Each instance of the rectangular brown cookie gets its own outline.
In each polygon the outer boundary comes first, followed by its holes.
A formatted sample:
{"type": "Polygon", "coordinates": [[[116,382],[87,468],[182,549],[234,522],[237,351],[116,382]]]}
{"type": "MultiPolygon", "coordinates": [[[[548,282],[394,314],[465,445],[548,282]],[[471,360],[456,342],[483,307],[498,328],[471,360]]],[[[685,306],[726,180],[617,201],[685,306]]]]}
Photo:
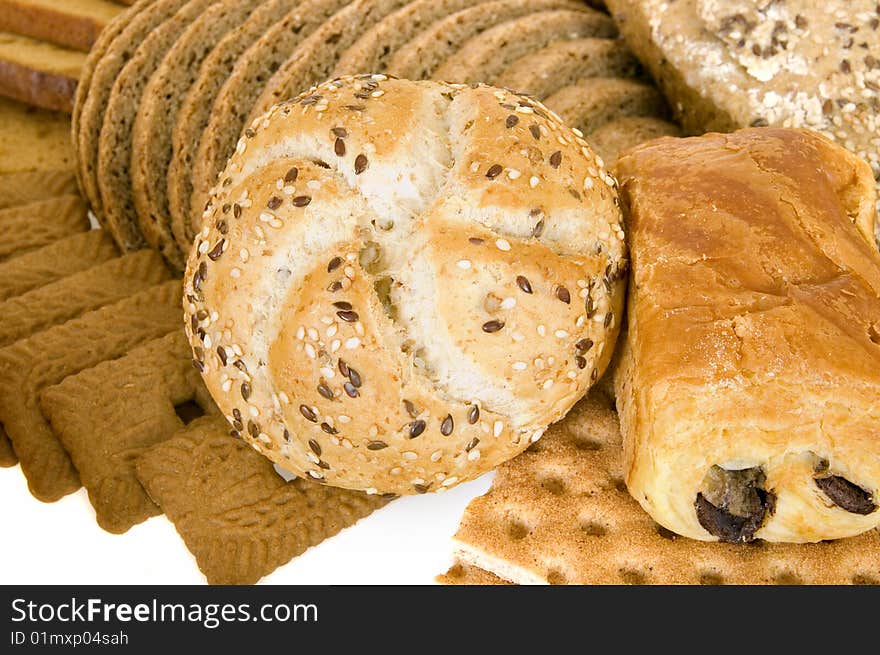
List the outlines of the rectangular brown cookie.
{"type": "Polygon", "coordinates": [[[10,257],[41,247],[59,239],[90,229],[86,206],[79,196],[71,194],[0,210],[0,232],[4,237],[0,242],[0,263],[10,257]]]}
{"type": "Polygon", "coordinates": [[[387,502],[383,497],[326,486],[299,478],[287,483],[277,473],[269,460],[256,452],[245,442],[229,435],[230,426],[223,417],[204,417],[191,423],[172,438],[149,449],[137,462],[137,475],[149,494],[171,520],[211,584],[252,584],[306,550],[353,524],[387,502]]]}
{"type": "Polygon", "coordinates": [[[41,396],[41,406],[54,431],[69,454],[94,507],[98,524],[108,532],[121,533],[161,511],[150,499],[135,475],[135,459],[148,448],[170,437],[188,422],[202,413],[215,414],[217,410],[192,363],[192,351],[181,328],[138,347],[119,359],[105,362],[67,378],[58,385],[46,389],[41,396]]]}
{"type": "Polygon", "coordinates": [[[46,246],[12,258],[0,263],[0,302],[52,283],[60,279],[91,268],[118,256],[119,252],[108,232],[101,230],[90,230],[54,242],[46,246]]]}
{"type": "Polygon", "coordinates": [[[611,400],[596,389],[523,454],[499,467],[490,492],[470,502],[453,542],[456,559],[517,583],[625,584],[880,584],[880,534],[876,529],[854,538],[811,544],[756,543],[743,545],[696,541],[675,535],[657,525],[629,494],[622,479],[623,455],[619,424],[611,400]]]}
{"type": "Polygon", "coordinates": [[[0,350],[0,421],[13,444],[32,494],[41,501],[50,502],[78,489],[80,484],[76,469],[39,409],[38,398],[41,391],[82,370],[121,356],[141,343],[164,335],[180,326],[181,316],[180,304],[181,290],[180,281],[172,280],[17,342],[0,350]]]}
{"type": "Polygon", "coordinates": [[[31,171],[0,174],[0,210],[15,206],[39,201],[47,198],[77,193],[77,185],[75,174],[70,170],[47,170],[45,171],[31,171]]]}
{"type": "Polygon", "coordinates": [[[171,276],[162,259],[155,251],[145,249],[106,262],[0,303],[0,314],[3,318],[0,328],[0,347],[4,346],[103,306],[113,303],[169,279],[171,276]]]}

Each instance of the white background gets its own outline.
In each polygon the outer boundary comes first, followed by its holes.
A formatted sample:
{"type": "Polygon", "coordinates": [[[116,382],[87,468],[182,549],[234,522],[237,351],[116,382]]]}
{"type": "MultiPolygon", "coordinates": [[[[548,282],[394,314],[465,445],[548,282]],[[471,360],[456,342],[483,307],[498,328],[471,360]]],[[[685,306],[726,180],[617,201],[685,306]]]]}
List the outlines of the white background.
{"type": "MultiPolygon", "coordinates": [[[[200,584],[206,581],[171,523],[163,516],[154,517],[119,536],[103,531],[98,525],[84,489],[48,505],[31,497],[19,466],[0,471],[0,584],[200,584]]],[[[430,584],[451,565],[451,541],[468,501],[488,490],[492,473],[443,493],[400,498],[289,562],[262,580],[262,584],[430,584]]]]}

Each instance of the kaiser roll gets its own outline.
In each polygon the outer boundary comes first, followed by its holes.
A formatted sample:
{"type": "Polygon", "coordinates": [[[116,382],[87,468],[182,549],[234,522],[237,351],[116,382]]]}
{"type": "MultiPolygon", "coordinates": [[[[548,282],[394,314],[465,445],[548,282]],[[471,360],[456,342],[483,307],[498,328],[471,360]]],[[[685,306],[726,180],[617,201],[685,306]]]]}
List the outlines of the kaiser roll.
{"type": "Polygon", "coordinates": [[[535,100],[498,88],[400,80],[378,74],[334,79],[272,109],[246,130],[213,191],[188,261],[184,293],[186,327],[198,369],[234,432],[284,469],[328,484],[376,493],[406,494],[440,490],[480,475],[524,450],[579,400],[602,373],[610,358],[621,319],[626,251],[614,181],[577,130],[566,127],[555,114],[535,100]]]}

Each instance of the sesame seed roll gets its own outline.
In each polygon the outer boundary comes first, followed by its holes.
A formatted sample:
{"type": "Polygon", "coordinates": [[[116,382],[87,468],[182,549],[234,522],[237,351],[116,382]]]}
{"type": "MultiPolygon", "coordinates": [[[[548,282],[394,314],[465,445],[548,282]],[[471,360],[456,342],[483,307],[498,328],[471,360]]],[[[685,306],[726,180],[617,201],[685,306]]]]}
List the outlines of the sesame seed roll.
{"type": "Polygon", "coordinates": [[[327,484],[379,493],[407,494],[441,490],[475,477],[523,451],[580,399],[607,367],[620,324],[627,256],[615,182],[578,131],[566,127],[555,114],[533,99],[498,88],[400,80],[377,74],[334,79],[275,107],[247,128],[212,193],[188,261],[184,299],[186,327],[197,367],[233,431],[286,470],[327,484]]]}

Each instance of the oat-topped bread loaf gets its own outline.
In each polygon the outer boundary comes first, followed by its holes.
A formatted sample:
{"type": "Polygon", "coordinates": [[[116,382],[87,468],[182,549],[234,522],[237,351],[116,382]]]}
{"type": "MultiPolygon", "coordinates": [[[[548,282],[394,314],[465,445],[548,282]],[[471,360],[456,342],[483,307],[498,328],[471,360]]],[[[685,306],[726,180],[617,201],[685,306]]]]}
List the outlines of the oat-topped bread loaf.
{"type": "Polygon", "coordinates": [[[607,366],[619,327],[626,253],[614,183],[578,132],[566,127],[540,103],[497,88],[390,79],[378,74],[332,80],[272,109],[248,128],[214,190],[188,261],[184,294],[187,333],[208,388],[237,433],[286,469],[338,486],[398,494],[432,492],[472,478],[522,451],[579,399],[607,366]]]}
{"type": "Polygon", "coordinates": [[[870,163],[875,179],[880,179],[880,5],[876,0],[773,0],[609,0],[608,4],[631,48],[662,86],[686,132],[725,131],[752,126],[804,127],[819,130],[870,163]]]}
{"type": "Polygon", "coordinates": [[[813,131],[763,128],[684,139],[663,138],[635,148],[617,160],[622,202],[627,208],[632,271],[628,309],[628,333],[617,374],[617,393],[625,450],[624,472],[629,491],[660,524],[677,533],[700,540],[810,542],[853,536],[880,525],[880,421],[880,258],[873,243],[875,189],[869,167],[859,158],[813,131]]]}

